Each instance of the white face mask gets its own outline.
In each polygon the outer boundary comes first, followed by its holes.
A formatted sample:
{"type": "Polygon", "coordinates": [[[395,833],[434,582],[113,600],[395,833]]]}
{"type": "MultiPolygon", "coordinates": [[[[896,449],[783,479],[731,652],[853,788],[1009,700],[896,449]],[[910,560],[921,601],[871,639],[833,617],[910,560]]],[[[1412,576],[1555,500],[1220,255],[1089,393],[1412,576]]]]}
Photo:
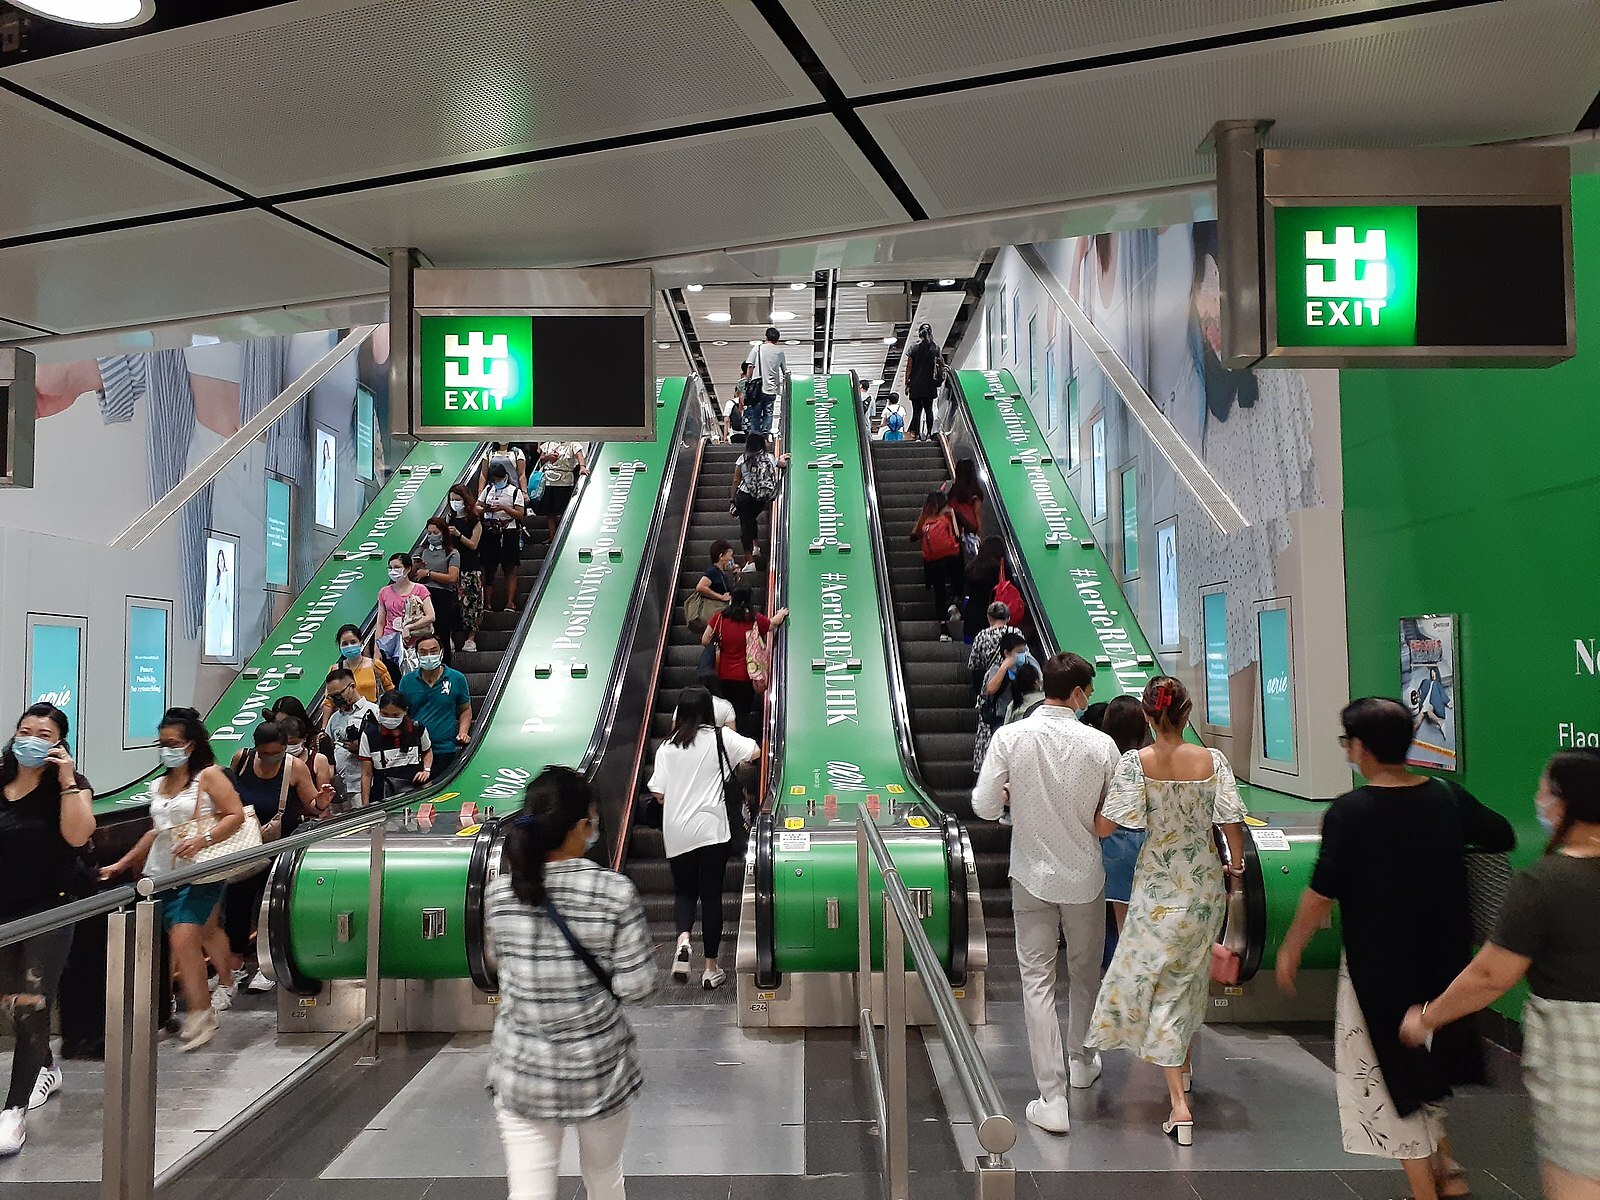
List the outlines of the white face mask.
{"type": "Polygon", "coordinates": [[[465,510],[465,503],[458,499],[450,500],[450,507],[453,513],[457,515],[463,514],[465,510]]]}
{"type": "Polygon", "coordinates": [[[159,750],[159,757],[163,766],[171,769],[181,767],[187,764],[190,754],[190,749],[184,746],[162,746],[159,750]]]}
{"type": "Polygon", "coordinates": [[[388,575],[392,582],[399,582],[405,578],[405,572],[403,568],[399,567],[390,567],[388,570],[388,575]]]}
{"type": "Polygon", "coordinates": [[[404,720],[404,716],[388,716],[380,714],[377,719],[380,725],[385,729],[392,730],[399,728],[404,720]]]}

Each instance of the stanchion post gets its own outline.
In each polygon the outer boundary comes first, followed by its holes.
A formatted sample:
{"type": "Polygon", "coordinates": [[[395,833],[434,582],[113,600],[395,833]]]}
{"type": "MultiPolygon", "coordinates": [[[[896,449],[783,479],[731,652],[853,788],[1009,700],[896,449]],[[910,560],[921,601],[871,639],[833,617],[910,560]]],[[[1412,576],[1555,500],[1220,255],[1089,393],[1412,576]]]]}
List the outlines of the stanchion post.
{"type": "Polygon", "coordinates": [[[1015,1168],[1000,1155],[980,1155],[976,1160],[974,1172],[976,1200],[1015,1200],[1016,1195],[1015,1168]]]}
{"type": "Polygon", "coordinates": [[[129,1087],[133,1009],[132,965],[136,951],[134,914],[125,908],[108,915],[106,990],[106,1033],[105,1046],[101,1200],[125,1200],[127,1177],[126,1111],[129,1087]]]}
{"type": "Polygon", "coordinates": [[[856,981],[858,1010],[873,1011],[870,912],[870,855],[866,832],[862,824],[863,818],[859,813],[856,828],[857,850],[857,881],[858,969],[856,981]]]}
{"type": "Polygon", "coordinates": [[[155,1193],[155,1109],[157,1093],[156,1043],[161,957],[161,900],[141,899],[130,913],[126,908],[111,915],[108,942],[106,1075],[101,1196],[106,1200],[153,1200],[155,1193]]]}
{"type": "Polygon", "coordinates": [[[387,819],[372,827],[369,863],[369,893],[364,1008],[364,1015],[371,1023],[364,1052],[358,1060],[358,1065],[373,1065],[378,1062],[381,1007],[380,992],[381,925],[383,906],[383,881],[387,824],[387,819]]]}
{"type": "Polygon", "coordinates": [[[886,1063],[885,1072],[886,1119],[884,1123],[886,1183],[889,1200],[909,1200],[907,1010],[904,932],[887,893],[891,874],[898,881],[898,872],[885,864],[883,906],[886,1063]]]}

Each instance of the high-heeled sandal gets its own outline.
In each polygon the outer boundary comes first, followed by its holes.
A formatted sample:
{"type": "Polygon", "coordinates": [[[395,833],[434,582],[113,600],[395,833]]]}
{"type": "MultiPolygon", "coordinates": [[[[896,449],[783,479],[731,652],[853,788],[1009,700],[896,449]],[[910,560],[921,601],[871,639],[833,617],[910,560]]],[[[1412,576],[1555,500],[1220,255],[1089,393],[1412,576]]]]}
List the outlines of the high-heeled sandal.
{"type": "Polygon", "coordinates": [[[1192,1093],[1193,1087],[1193,1072],[1192,1068],[1185,1068],[1181,1074],[1181,1083],[1182,1091],[1186,1094],[1192,1093]]]}
{"type": "Polygon", "coordinates": [[[1194,1123],[1192,1119],[1183,1121],[1174,1121],[1170,1120],[1163,1122],[1162,1127],[1164,1134],[1175,1138],[1178,1145],[1188,1147],[1193,1145],[1194,1135],[1194,1123]]]}

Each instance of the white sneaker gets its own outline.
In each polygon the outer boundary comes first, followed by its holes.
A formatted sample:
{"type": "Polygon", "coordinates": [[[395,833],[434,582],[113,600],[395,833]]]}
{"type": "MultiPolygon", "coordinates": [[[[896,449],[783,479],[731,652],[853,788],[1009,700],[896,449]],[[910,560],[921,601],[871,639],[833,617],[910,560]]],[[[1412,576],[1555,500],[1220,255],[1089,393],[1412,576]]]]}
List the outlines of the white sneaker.
{"type": "Polygon", "coordinates": [[[212,990],[211,997],[211,1008],[216,1012],[224,1012],[230,1010],[233,1005],[237,990],[237,985],[225,986],[219,985],[212,990]]]}
{"type": "Polygon", "coordinates": [[[691,957],[690,942],[686,936],[679,939],[674,957],[671,973],[673,980],[680,983],[686,983],[689,975],[689,966],[691,957]]]}
{"type": "Polygon", "coordinates": [[[185,1017],[180,1036],[180,1051],[187,1052],[200,1048],[212,1040],[220,1027],[220,1022],[215,1009],[207,1009],[197,1013],[191,1014],[185,1017]]]}
{"type": "Polygon", "coordinates": [[[757,568],[754,562],[747,562],[741,569],[741,574],[748,574],[755,573],[757,568]]]}
{"type": "Polygon", "coordinates": [[[726,978],[726,974],[719,966],[706,969],[702,978],[702,987],[706,990],[712,990],[722,986],[726,978]]]}
{"type": "Polygon", "coordinates": [[[1000,826],[1009,828],[1013,826],[1013,822],[1010,810],[1004,809],[997,822],[1000,826]]]}
{"type": "Polygon", "coordinates": [[[465,653],[476,653],[478,648],[474,639],[468,639],[461,645],[461,651],[465,653]]]}
{"type": "Polygon", "coordinates": [[[267,977],[263,971],[258,969],[254,975],[245,986],[245,990],[250,993],[263,993],[271,991],[275,986],[274,981],[267,977]]]}
{"type": "Polygon", "coordinates": [[[1088,1062],[1082,1062],[1078,1060],[1068,1060],[1069,1080],[1072,1087],[1081,1089],[1090,1087],[1100,1078],[1103,1068],[1100,1054],[1096,1052],[1088,1062]]]}
{"type": "Polygon", "coordinates": [[[59,1066],[51,1065],[41,1069],[27,1107],[31,1111],[42,1107],[53,1096],[61,1090],[63,1081],[59,1066]]]}
{"type": "Polygon", "coordinates": [[[1040,1099],[1030,1101],[1026,1107],[1026,1117],[1030,1123],[1048,1132],[1059,1135],[1067,1135],[1070,1129],[1070,1120],[1066,1098],[1062,1097],[1051,1101],[1040,1099]]]}
{"type": "Polygon", "coordinates": [[[11,1157],[19,1153],[26,1139],[25,1121],[26,1109],[20,1108],[11,1108],[0,1112],[0,1157],[11,1157]]]}

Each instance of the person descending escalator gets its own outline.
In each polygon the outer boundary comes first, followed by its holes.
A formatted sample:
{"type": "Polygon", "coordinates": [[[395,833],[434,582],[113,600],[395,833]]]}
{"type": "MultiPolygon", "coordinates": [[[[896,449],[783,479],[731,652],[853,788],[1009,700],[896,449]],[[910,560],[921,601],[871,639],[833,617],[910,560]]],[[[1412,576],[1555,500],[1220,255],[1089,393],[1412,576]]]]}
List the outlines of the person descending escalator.
{"type": "MultiPolygon", "coordinates": [[[[374,705],[380,696],[392,689],[393,683],[387,667],[381,658],[367,656],[360,628],[353,624],[345,624],[336,632],[339,657],[331,666],[330,670],[344,669],[350,672],[358,695],[374,705]]],[[[324,723],[331,713],[331,703],[325,699],[324,723]]]]}
{"type": "Polygon", "coordinates": [[[961,615],[956,601],[963,589],[963,560],[957,520],[942,491],[932,490],[927,496],[910,536],[919,543],[922,555],[925,585],[934,593],[936,611],[946,616],[939,626],[939,640],[945,643],[952,640],[946,624],[961,615]]]}
{"type": "Polygon", "coordinates": [[[503,611],[515,610],[518,569],[521,559],[522,533],[520,523],[527,511],[526,494],[512,479],[504,462],[497,461],[490,464],[487,474],[487,484],[477,499],[483,529],[480,545],[480,564],[483,574],[486,607],[493,608],[493,579],[497,568],[504,576],[506,592],[503,611]]]}
{"type": "Polygon", "coordinates": [[[418,668],[402,677],[398,690],[405,698],[412,718],[427,730],[433,751],[433,767],[436,777],[443,777],[451,770],[460,752],[469,742],[473,712],[469,684],[464,674],[444,664],[441,640],[431,633],[418,640],[418,668]]]}
{"type": "Polygon", "coordinates": [[[362,773],[359,747],[362,729],[369,718],[376,718],[379,708],[357,690],[352,672],[342,667],[329,671],[323,690],[330,707],[324,730],[334,746],[334,767],[347,804],[360,803],[362,794],[362,773]]]}
{"type": "Polygon", "coordinates": [[[553,541],[562,518],[573,496],[577,479],[588,472],[582,443],[568,441],[543,442],[539,463],[544,479],[544,491],[538,506],[539,513],[545,517],[549,539],[553,541]]]}
{"type": "Polygon", "coordinates": [[[446,664],[452,660],[454,635],[460,627],[460,608],[458,591],[461,573],[461,554],[455,543],[456,533],[445,517],[434,516],[428,520],[422,548],[414,558],[412,578],[426,587],[435,612],[435,631],[440,639],[446,664]]]}
{"type": "Polygon", "coordinates": [[[476,640],[485,608],[484,578],[481,570],[479,552],[484,528],[480,513],[469,489],[459,484],[451,489],[449,526],[453,534],[454,546],[460,557],[457,586],[457,629],[461,638],[459,648],[462,653],[473,654],[478,651],[476,640]]]}
{"type": "Polygon", "coordinates": [[[361,805],[365,807],[427,785],[433,778],[433,748],[427,729],[411,718],[407,698],[398,690],[391,690],[380,697],[377,714],[367,718],[360,730],[357,754],[362,768],[361,805]]]}

